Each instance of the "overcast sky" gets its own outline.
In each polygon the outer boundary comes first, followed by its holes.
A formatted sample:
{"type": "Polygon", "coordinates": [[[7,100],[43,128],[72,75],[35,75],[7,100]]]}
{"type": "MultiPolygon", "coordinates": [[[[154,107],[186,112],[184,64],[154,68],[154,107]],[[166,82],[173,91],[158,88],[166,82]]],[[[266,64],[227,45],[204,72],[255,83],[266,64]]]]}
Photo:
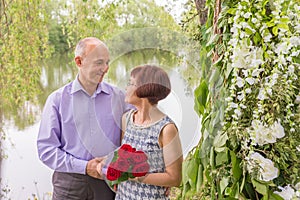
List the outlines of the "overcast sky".
{"type": "Polygon", "coordinates": [[[157,5],[164,6],[167,12],[169,12],[174,18],[177,22],[180,22],[180,16],[183,11],[184,11],[183,7],[187,0],[155,0],[155,1],[157,5]]]}

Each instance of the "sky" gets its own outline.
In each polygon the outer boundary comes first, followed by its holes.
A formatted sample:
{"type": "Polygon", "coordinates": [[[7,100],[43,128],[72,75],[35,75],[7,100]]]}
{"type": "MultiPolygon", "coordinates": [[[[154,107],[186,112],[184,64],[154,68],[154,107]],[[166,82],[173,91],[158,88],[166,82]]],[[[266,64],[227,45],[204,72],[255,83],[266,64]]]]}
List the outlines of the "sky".
{"type": "Polygon", "coordinates": [[[164,6],[166,11],[168,12],[174,17],[175,21],[179,23],[181,18],[180,16],[181,14],[184,10],[184,4],[189,0],[155,0],[155,3],[160,6],[164,6]]]}

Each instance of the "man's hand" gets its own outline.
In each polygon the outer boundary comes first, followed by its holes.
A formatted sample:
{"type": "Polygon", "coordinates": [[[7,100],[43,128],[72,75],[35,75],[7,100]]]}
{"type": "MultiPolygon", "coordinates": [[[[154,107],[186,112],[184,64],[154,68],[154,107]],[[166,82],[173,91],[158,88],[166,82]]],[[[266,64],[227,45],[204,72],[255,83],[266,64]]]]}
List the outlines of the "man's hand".
{"type": "Polygon", "coordinates": [[[86,168],[86,174],[92,177],[99,179],[103,179],[101,175],[97,172],[97,165],[105,158],[103,157],[99,158],[95,158],[91,160],[88,161],[86,168]]]}
{"type": "Polygon", "coordinates": [[[104,167],[106,158],[107,157],[103,157],[101,161],[97,164],[96,169],[97,173],[101,176],[99,177],[102,177],[102,180],[105,175],[104,173],[103,175],[102,168],[104,167]]]}

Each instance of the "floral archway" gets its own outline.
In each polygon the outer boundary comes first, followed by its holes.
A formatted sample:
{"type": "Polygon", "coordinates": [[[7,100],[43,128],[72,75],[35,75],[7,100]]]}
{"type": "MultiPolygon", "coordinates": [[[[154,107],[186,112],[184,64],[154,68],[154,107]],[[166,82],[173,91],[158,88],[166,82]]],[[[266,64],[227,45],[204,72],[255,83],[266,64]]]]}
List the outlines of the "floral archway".
{"type": "MultiPolygon", "coordinates": [[[[184,163],[183,181],[181,199],[300,199],[300,193],[300,71],[300,6],[298,0],[265,0],[217,1],[206,1],[207,21],[196,29],[200,32],[196,36],[202,45],[199,55],[205,56],[212,61],[210,65],[206,63],[201,66],[203,75],[200,83],[195,92],[195,108],[202,119],[201,140],[198,146],[193,149],[184,163]]],[[[197,9],[199,16],[201,10],[197,9]]]]}

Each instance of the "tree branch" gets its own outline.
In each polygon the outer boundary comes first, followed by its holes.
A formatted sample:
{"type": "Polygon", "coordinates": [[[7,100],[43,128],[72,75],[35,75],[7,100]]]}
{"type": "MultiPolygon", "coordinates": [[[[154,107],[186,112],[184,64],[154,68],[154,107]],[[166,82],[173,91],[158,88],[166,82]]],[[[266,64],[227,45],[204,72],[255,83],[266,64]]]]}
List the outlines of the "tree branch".
{"type": "MultiPolygon", "coordinates": [[[[221,0],[216,0],[215,8],[214,11],[213,26],[214,34],[221,34],[221,30],[219,29],[217,25],[218,21],[218,18],[221,11],[221,0]]],[[[213,53],[213,62],[217,61],[220,55],[218,53],[216,49],[216,48],[215,46],[213,53]]],[[[220,42],[221,38],[221,36],[219,39],[220,42]]]]}
{"type": "Polygon", "coordinates": [[[194,0],[196,6],[197,12],[197,13],[199,16],[199,20],[201,25],[204,25],[206,23],[207,19],[207,17],[208,9],[205,8],[206,0],[194,0]]]}

